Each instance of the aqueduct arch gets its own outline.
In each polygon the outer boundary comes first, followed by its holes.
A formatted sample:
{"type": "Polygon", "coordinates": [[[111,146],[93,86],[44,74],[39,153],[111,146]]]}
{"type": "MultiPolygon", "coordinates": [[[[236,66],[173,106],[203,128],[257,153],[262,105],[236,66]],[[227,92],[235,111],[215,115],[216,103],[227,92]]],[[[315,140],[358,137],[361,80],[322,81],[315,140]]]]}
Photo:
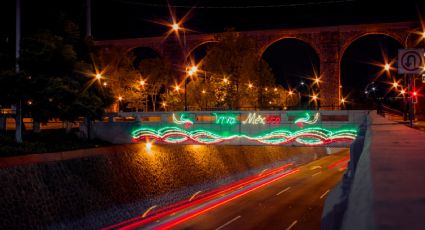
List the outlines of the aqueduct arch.
{"type": "MultiPolygon", "coordinates": [[[[367,34],[384,34],[394,38],[403,44],[406,39],[413,30],[421,28],[421,22],[399,22],[397,23],[390,23],[351,25],[322,27],[291,29],[278,29],[268,30],[246,31],[240,33],[255,40],[257,43],[258,54],[261,55],[265,49],[276,41],[286,37],[299,39],[309,44],[315,49],[319,56],[320,60],[320,72],[323,82],[321,86],[321,105],[325,108],[339,108],[339,101],[341,97],[340,87],[340,63],[342,55],[352,42],[367,34]]],[[[185,60],[184,50],[176,39],[170,37],[166,40],[162,37],[149,37],[147,38],[141,38],[118,40],[97,41],[96,45],[104,49],[114,46],[124,47],[130,49],[141,46],[145,47],[149,47],[157,51],[162,57],[167,59],[175,65],[182,65],[185,60]]],[[[185,49],[191,50],[203,43],[216,41],[217,34],[186,34],[185,49]]],[[[107,56],[107,51],[102,53],[107,56]]]]}

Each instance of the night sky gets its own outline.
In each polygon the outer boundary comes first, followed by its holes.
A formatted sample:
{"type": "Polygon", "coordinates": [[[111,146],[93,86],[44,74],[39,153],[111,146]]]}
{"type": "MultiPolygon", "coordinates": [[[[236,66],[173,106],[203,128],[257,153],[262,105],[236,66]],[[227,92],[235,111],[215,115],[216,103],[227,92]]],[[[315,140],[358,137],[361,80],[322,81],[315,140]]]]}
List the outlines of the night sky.
{"type": "MultiPolygon", "coordinates": [[[[285,28],[293,28],[368,23],[407,21],[417,21],[419,12],[425,12],[425,1],[413,0],[372,1],[348,0],[325,0],[321,1],[309,0],[274,1],[262,0],[188,0],[182,1],[144,0],[92,0],[93,37],[97,40],[156,36],[162,36],[168,28],[151,22],[170,19],[168,5],[174,5],[177,17],[181,18],[190,11],[189,16],[184,25],[196,33],[223,32],[226,28],[234,28],[238,31],[285,28]]],[[[349,50],[343,60],[341,74],[345,94],[352,94],[352,90],[363,91],[364,86],[373,79],[377,70],[364,64],[365,62],[382,60],[381,50],[392,56],[400,46],[387,37],[380,36],[376,38],[367,38],[355,45],[353,49],[349,50]]],[[[307,45],[288,39],[274,44],[264,53],[263,58],[270,64],[279,84],[294,87],[304,76],[312,76],[314,67],[315,71],[319,69],[317,56],[307,45]],[[300,53],[295,58],[293,53],[300,53]]],[[[23,34],[33,33],[40,28],[58,26],[57,18],[63,16],[78,22],[84,32],[84,0],[65,0],[61,1],[43,0],[34,1],[28,0],[22,0],[23,34]]],[[[0,48],[10,47],[13,51],[14,32],[14,1],[8,0],[1,3],[0,14],[0,48]]]]}

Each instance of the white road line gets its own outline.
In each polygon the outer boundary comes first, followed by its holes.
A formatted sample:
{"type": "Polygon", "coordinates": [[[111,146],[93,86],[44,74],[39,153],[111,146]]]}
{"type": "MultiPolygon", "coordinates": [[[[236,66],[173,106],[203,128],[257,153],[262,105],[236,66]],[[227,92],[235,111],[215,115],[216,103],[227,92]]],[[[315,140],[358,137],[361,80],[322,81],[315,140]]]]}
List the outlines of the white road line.
{"type": "Polygon", "coordinates": [[[312,175],[312,177],[313,177],[317,175],[322,173],[323,172],[318,172],[312,175]]]}
{"type": "Polygon", "coordinates": [[[240,216],[238,216],[236,217],[222,225],[215,229],[216,230],[222,229],[223,228],[235,221],[240,218],[242,217],[240,216]]]}
{"type": "Polygon", "coordinates": [[[192,195],[190,199],[188,200],[191,201],[197,196],[195,195],[197,195],[203,191],[201,190],[199,191],[198,191],[192,195]]]}
{"type": "Polygon", "coordinates": [[[328,194],[330,190],[328,190],[320,196],[320,200],[321,199],[325,196],[326,196],[327,192],[328,194]]]}
{"type": "Polygon", "coordinates": [[[320,169],[323,167],[321,166],[314,166],[310,167],[310,170],[320,169]]]}
{"type": "Polygon", "coordinates": [[[290,230],[291,229],[297,224],[297,220],[293,221],[295,222],[291,222],[293,223],[287,228],[286,229],[286,230],[290,230]]]}
{"type": "Polygon", "coordinates": [[[277,196],[289,190],[291,187],[288,187],[283,190],[277,193],[276,196],[277,196]]]}
{"type": "Polygon", "coordinates": [[[150,211],[157,207],[157,205],[153,205],[155,206],[152,206],[149,208],[143,213],[142,218],[145,218],[150,211]]]}

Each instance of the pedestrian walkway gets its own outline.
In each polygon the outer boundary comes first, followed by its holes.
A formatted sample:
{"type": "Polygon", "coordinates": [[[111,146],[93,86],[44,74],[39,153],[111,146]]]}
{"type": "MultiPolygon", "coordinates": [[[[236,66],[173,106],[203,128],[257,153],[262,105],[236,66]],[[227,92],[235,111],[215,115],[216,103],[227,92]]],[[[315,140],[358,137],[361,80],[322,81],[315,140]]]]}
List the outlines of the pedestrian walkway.
{"type": "MultiPolygon", "coordinates": [[[[371,134],[370,147],[370,161],[373,189],[373,203],[375,218],[375,225],[377,229],[425,229],[425,223],[424,219],[425,209],[425,132],[411,128],[375,114],[371,114],[372,122],[370,129],[371,134]]],[[[417,126],[422,128],[423,122],[420,123],[416,122],[417,126]]]]}

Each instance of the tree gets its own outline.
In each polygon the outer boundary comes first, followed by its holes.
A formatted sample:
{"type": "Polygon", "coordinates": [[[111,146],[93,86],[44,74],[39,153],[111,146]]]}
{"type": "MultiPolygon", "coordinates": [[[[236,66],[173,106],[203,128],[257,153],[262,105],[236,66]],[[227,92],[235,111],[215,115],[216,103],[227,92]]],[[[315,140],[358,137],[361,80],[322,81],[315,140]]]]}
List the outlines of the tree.
{"type": "Polygon", "coordinates": [[[100,69],[100,71],[104,77],[104,83],[106,82],[107,86],[112,90],[117,100],[119,98],[122,100],[119,102],[120,110],[126,109],[140,111],[142,110],[147,111],[147,100],[148,96],[145,81],[137,68],[134,67],[134,62],[135,58],[134,54],[126,49],[118,47],[111,47],[109,50],[107,55],[100,53],[95,57],[99,57],[96,62],[100,69]],[[140,84],[142,80],[144,84],[140,84]]]}
{"type": "Polygon", "coordinates": [[[145,80],[147,87],[147,95],[149,95],[152,106],[153,111],[156,111],[157,98],[160,92],[160,90],[167,86],[171,81],[173,77],[171,69],[170,64],[166,62],[159,58],[153,58],[149,59],[145,59],[140,62],[139,67],[140,72],[145,80]]]}

